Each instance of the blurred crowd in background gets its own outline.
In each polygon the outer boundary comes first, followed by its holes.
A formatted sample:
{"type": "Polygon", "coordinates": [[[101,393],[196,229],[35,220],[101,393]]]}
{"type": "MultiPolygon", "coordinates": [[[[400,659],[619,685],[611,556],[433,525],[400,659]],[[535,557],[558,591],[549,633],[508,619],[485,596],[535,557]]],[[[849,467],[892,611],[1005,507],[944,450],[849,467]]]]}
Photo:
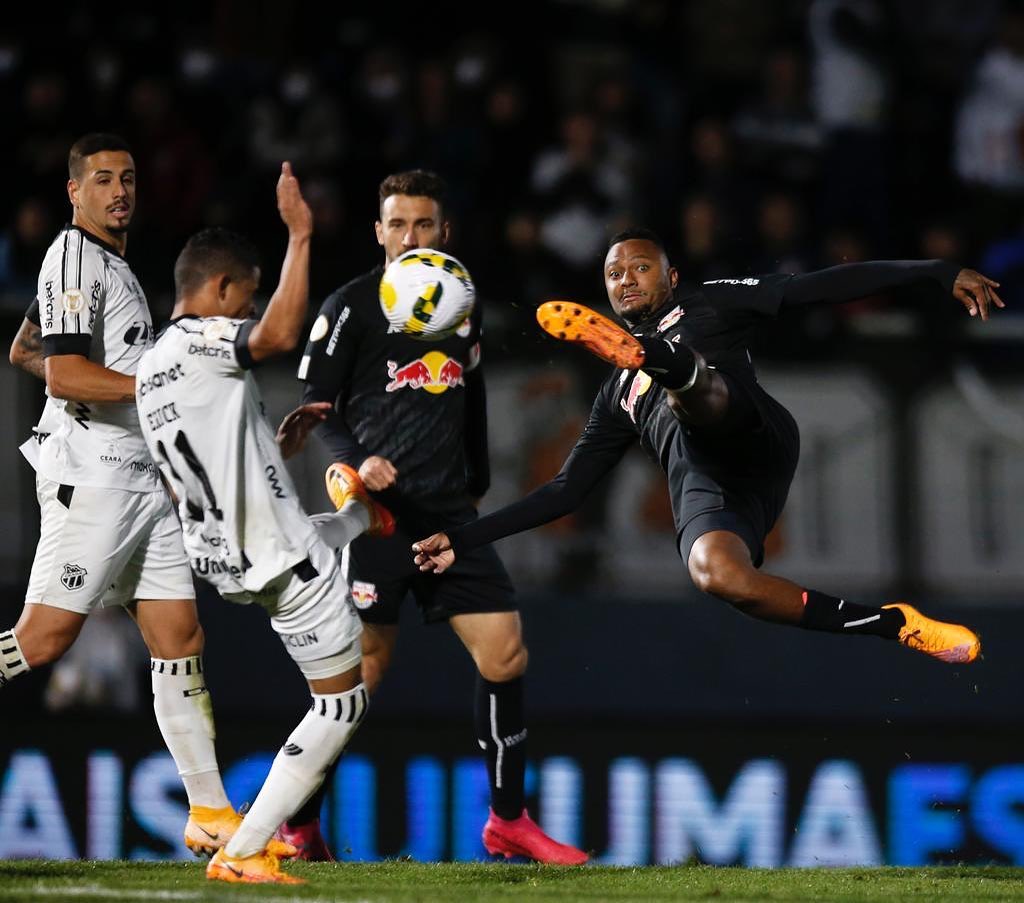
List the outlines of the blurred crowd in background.
{"type": "MultiPolygon", "coordinates": [[[[552,296],[605,304],[600,268],[609,235],[628,225],[649,225],[663,236],[686,290],[712,278],[807,270],[873,258],[938,257],[961,262],[999,280],[1009,308],[985,331],[972,328],[959,305],[916,290],[828,309],[802,309],[768,332],[757,354],[767,360],[807,359],[868,361],[903,429],[887,454],[897,478],[879,510],[896,511],[901,586],[915,578],[908,486],[915,471],[908,400],[931,374],[947,379],[952,363],[966,358],[990,372],[1019,373],[1024,308],[1024,3],[996,0],[567,0],[471,7],[334,5],[216,0],[210,3],[23,9],[31,24],[0,33],[0,108],[7,137],[0,146],[7,187],[0,197],[0,318],[12,337],[31,298],[44,251],[70,214],[65,187],[69,145],[89,130],[120,132],[134,148],[140,188],[127,254],[159,321],[171,313],[173,262],[189,234],[207,225],[226,225],[251,235],[264,255],[264,293],[273,288],[285,238],[273,201],[280,161],[291,160],[315,213],[310,320],[326,294],[384,259],[373,235],[379,181],[390,172],[416,167],[438,170],[450,184],[454,251],[468,266],[486,303],[485,349],[493,378],[491,409],[522,411],[519,417],[492,418],[492,504],[510,500],[554,474],[583,423],[601,365],[581,354],[553,352],[533,324],[533,308],[552,296]],[[527,365],[556,357],[562,369],[527,365]]],[[[671,519],[660,473],[637,465],[607,498],[597,493],[580,513],[502,547],[519,585],[609,589],[603,530],[615,532],[620,570],[634,560],[674,594],[686,578],[671,554],[671,519]],[[667,544],[654,566],[642,554],[656,536],[667,544]]],[[[116,678],[121,660],[92,652],[94,641],[111,648],[120,612],[105,612],[55,674],[45,693],[51,709],[83,701],[134,709],[138,688],[116,678]]],[[[32,396],[19,412],[18,442],[37,414],[42,387],[23,379],[32,396]]],[[[291,364],[279,373],[281,412],[298,395],[291,364]]],[[[26,479],[17,523],[31,524],[35,502],[26,479]]],[[[35,537],[26,526],[22,557],[27,563],[35,537]]],[[[854,498],[877,491],[855,480],[854,498]]],[[[988,420],[1005,425],[1005,408],[988,420]]]]}
{"type": "MultiPolygon", "coordinates": [[[[139,208],[128,252],[159,318],[170,311],[172,262],[187,236],[204,225],[222,224],[246,231],[264,251],[272,275],[282,243],[271,190],[282,158],[292,160],[316,213],[312,301],[381,259],[372,234],[377,184],[389,171],[433,167],[450,182],[455,251],[468,263],[489,306],[492,341],[512,356],[536,353],[531,309],[552,294],[602,302],[599,264],[609,235],[626,224],[647,224],[663,234],[686,287],[721,276],[800,271],[875,257],[943,257],[974,266],[1004,283],[1003,299],[1024,306],[1024,4],[994,0],[686,0],[552,0],[481,13],[437,6],[422,11],[338,5],[328,17],[315,5],[220,1],[185,14],[177,7],[105,6],[102,13],[83,5],[56,22],[0,38],[0,105],[8,136],[0,149],[9,186],[0,199],[0,293],[4,310],[16,318],[33,295],[40,257],[69,212],[65,191],[67,147],[86,130],[116,130],[132,144],[139,171],[139,208]]],[[[809,353],[806,338],[828,339],[872,305],[870,301],[824,315],[811,313],[764,353],[809,353]]],[[[953,322],[958,312],[952,305],[927,319],[953,322]]]]}

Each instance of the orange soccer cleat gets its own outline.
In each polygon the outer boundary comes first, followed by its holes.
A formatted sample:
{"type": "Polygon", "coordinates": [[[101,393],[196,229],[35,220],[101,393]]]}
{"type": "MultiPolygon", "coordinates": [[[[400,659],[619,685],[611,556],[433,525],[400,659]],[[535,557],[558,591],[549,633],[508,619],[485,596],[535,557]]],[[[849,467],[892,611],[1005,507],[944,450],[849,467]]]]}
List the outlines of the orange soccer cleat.
{"type": "Polygon", "coordinates": [[[881,607],[884,609],[896,608],[904,614],[906,622],[899,632],[898,641],[908,648],[923,652],[947,663],[969,663],[974,661],[980,653],[981,645],[979,637],[966,626],[935,620],[921,614],[917,609],[906,603],[895,603],[881,607]]]}
{"type": "Polygon", "coordinates": [[[541,304],[536,311],[537,320],[542,329],[557,339],[582,344],[587,350],[614,366],[626,369],[640,369],[643,365],[645,358],[643,347],[637,339],[611,320],[584,305],[563,301],[549,301],[541,304]]]}
{"type": "Polygon", "coordinates": [[[511,821],[498,817],[492,810],[483,830],[482,839],[485,847],[491,855],[503,855],[507,858],[521,856],[538,862],[555,865],[582,865],[590,859],[586,853],[570,845],[560,843],[549,836],[529,817],[525,808],[520,817],[511,821]]]}
{"type": "Polygon", "coordinates": [[[370,525],[366,532],[370,535],[382,537],[392,536],[395,529],[395,518],[389,510],[370,496],[357,471],[348,465],[336,462],[331,464],[326,471],[325,478],[327,492],[336,509],[341,509],[349,500],[356,500],[365,506],[370,514],[370,525]]]}
{"type": "MultiPolygon", "coordinates": [[[[195,856],[211,856],[227,844],[242,822],[243,817],[230,806],[218,809],[197,806],[190,809],[184,833],[184,843],[195,856]]],[[[289,844],[273,839],[268,845],[268,849],[276,856],[282,858],[294,857],[299,850],[289,844]]]]}
{"type": "Polygon", "coordinates": [[[210,861],[206,870],[207,879],[225,881],[235,883],[263,883],[306,884],[304,880],[285,874],[280,868],[279,859],[268,848],[248,857],[232,857],[227,854],[225,849],[221,847],[210,861]]]}

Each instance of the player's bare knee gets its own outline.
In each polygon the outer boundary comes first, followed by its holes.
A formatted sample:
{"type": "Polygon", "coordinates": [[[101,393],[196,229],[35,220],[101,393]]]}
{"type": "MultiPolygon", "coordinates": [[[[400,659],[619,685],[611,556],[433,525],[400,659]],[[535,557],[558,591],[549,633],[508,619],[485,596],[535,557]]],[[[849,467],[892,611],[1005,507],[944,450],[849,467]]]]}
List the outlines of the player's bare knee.
{"type": "Polygon", "coordinates": [[[476,662],[479,672],[484,679],[496,683],[506,682],[522,676],[527,671],[528,657],[528,651],[519,637],[515,642],[511,642],[497,653],[493,653],[478,657],[476,662]]]}
{"type": "Polygon", "coordinates": [[[40,631],[20,631],[15,629],[15,634],[27,665],[33,669],[56,662],[66,653],[77,637],[77,631],[54,630],[40,631]]]}
{"type": "Polygon", "coordinates": [[[688,563],[689,572],[695,586],[703,592],[721,599],[742,609],[747,601],[747,566],[735,560],[732,556],[713,549],[706,549],[695,546],[688,563]]]}

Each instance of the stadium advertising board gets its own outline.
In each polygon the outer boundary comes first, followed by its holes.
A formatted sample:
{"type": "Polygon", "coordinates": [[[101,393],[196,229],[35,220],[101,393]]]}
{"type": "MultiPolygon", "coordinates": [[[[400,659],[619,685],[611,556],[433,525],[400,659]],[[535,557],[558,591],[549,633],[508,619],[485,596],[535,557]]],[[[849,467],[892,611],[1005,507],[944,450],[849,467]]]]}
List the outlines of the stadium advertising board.
{"type": "MultiPolygon", "coordinates": [[[[941,741],[927,731],[732,729],[714,727],[671,730],[623,726],[619,731],[581,725],[574,730],[542,728],[543,742],[535,742],[527,779],[531,807],[552,835],[593,851],[601,863],[622,865],[695,861],[767,867],[992,862],[1024,865],[1024,763],[1006,757],[1021,746],[1018,737],[992,733],[941,741]]],[[[152,735],[133,740],[131,733],[99,721],[4,752],[0,758],[0,858],[188,858],[180,838],[186,810],[174,764],[152,735]]],[[[362,732],[340,768],[324,808],[324,828],[343,859],[370,860],[407,856],[420,861],[486,859],[479,835],[487,811],[487,786],[483,760],[463,755],[467,733],[460,725],[427,732],[390,724],[362,732]]],[[[226,727],[218,744],[229,795],[236,805],[254,798],[276,751],[226,727]]]]}

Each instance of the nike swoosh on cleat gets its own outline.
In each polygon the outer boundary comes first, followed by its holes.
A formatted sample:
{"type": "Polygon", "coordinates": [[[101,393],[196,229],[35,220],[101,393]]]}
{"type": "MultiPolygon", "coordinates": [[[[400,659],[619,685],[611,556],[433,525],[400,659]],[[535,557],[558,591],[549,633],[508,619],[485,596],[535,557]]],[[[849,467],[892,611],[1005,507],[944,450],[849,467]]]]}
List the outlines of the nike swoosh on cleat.
{"type": "Polygon", "coordinates": [[[245,876],[243,870],[237,869],[231,865],[225,862],[223,863],[228,870],[240,878],[245,876]]]}
{"type": "Polygon", "coordinates": [[[200,825],[196,825],[198,828],[212,840],[216,840],[219,839],[219,833],[212,833],[208,831],[200,825]]]}

